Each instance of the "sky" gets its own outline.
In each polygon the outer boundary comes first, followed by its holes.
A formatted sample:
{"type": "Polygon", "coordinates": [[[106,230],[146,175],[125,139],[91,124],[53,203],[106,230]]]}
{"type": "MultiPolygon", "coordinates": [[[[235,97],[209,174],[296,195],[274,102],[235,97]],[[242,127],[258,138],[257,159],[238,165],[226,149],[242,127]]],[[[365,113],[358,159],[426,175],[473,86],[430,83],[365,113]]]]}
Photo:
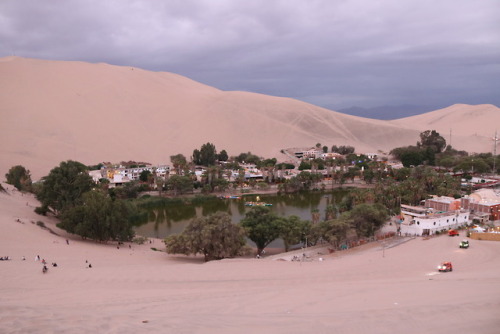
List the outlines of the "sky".
{"type": "Polygon", "coordinates": [[[82,61],[139,67],[147,70],[173,72],[223,90],[239,90],[298,99],[334,110],[356,106],[367,108],[403,105],[424,105],[439,108],[457,103],[478,104],[489,103],[500,107],[500,0],[283,0],[45,0],[0,0],[0,57],[15,56],[55,60],[82,61]]]}

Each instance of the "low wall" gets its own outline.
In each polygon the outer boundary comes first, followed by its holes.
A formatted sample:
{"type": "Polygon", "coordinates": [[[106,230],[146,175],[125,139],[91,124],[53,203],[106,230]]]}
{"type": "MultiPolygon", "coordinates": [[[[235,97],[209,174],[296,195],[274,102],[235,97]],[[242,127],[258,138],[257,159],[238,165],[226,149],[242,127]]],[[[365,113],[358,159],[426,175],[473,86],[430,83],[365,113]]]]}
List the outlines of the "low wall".
{"type": "Polygon", "coordinates": [[[499,241],[500,241],[500,233],[483,233],[471,232],[470,237],[471,239],[478,240],[499,241]]]}

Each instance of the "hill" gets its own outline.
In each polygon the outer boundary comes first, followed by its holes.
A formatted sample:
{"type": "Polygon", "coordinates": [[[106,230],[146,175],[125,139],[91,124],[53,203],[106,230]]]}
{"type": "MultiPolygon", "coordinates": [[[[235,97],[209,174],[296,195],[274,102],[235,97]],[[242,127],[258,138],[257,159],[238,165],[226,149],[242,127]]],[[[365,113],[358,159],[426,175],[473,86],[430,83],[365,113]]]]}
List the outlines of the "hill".
{"type": "Polygon", "coordinates": [[[337,111],[346,114],[367,118],[383,120],[390,120],[417,115],[426,112],[431,111],[437,109],[432,107],[423,105],[387,105],[383,106],[380,106],[368,108],[359,107],[355,106],[347,108],[338,109],[337,111]]]}
{"type": "Polygon", "coordinates": [[[458,328],[467,333],[493,334],[498,332],[498,316],[500,289],[498,282],[500,271],[500,242],[472,240],[468,250],[458,248],[458,240],[444,235],[430,238],[415,238],[403,243],[396,239],[370,243],[340,252],[318,254],[318,248],[306,250],[312,260],[298,262],[285,260],[290,254],[277,257],[227,259],[205,263],[202,256],[171,255],[151,250],[151,246],[164,251],[164,244],[158,239],[142,245],[128,243],[118,248],[117,242],[101,243],[86,241],[57,229],[55,218],[37,216],[32,209],[39,204],[31,194],[23,195],[4,184],[7,192],[0,192],[0,242],[1,256],[10,256],[10,261],[0,261],[2,289],[0,333],[142,333],[320,333],[379,333],[456,333],[458,328]],[[436,267],[441,261],[451,261],[455,269],[450,273],[438,273],[436,267]],[[38,255],[49,263],[56,262],[58,267],[49,266],[48,273],[42,274],[42,263],[33,260],[38,255]],[[52,229],[55,235],[40,226],[52,229]]]}
{"type": "MultiPolygon", "coordinates": [[[[219,151],[224,149],[231,155],[249,151],[262,156],[286,159],[279,151],[284,148],[312,146],[319,142],[323,145],[352,145],[360,152],[387,151],[397,146],[413,144],[417,141],[419,132],[428,128],[418,128],[411,123],[411,119],[395,122],[367,119],[339,113],[293,99],[243,92],[222,91],[172,73],[144,71],[138,68],[79,62],[53,61],[12,57],[0,58],[0,156],[0,172],[5,174],[12,165],[21,164],[31,170],[35,179],[45,175],[61,161],[71,159],[90,164],[106,161],[116,162],[130,160],[169,164],[171,155],[182,153],[189,157],[194,149],[207,142],[213,142],[219,151]]],[[[454,146],[461,148],[458,140],[454,146]]]]}
{"type": "Polygon", "coordinates": [[[392,124],[407,127],[413,126],[415,128],[423,130],[428,129],[433,129],[439,132],[453,147],[470,152],[492,152],[494,144],[495,133],[499,126],[500,122],[500,108],[490,104],[474,105],[456,104],[449,107],[426,113],[414,116],[391,121],[392,124]]]}

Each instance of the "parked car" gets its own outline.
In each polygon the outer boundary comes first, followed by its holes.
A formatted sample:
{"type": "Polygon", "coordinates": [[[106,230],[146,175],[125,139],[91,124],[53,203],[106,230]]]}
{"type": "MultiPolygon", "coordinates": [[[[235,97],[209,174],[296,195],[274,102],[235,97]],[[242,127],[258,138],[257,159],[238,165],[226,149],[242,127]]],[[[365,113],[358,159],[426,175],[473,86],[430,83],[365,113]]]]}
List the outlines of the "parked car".
{"type": "Polygon", "coordinates": [[[483,228],[479,226],[475,225],[469,230],[472,232],[484,233],[486,230],[483,228]]]}
{"type": "Polygon", "coordinates": [[[451,262],[444,262],[439,266],[438,267],[438,271],[441,272],[451,272],[453,270],[451,262]]]}
{"type": "Polygon", "coordinates": [[[459,232],[457,230],[451,229],[448,231],[448,235],[451,236],[459,236],[459,232]]]}

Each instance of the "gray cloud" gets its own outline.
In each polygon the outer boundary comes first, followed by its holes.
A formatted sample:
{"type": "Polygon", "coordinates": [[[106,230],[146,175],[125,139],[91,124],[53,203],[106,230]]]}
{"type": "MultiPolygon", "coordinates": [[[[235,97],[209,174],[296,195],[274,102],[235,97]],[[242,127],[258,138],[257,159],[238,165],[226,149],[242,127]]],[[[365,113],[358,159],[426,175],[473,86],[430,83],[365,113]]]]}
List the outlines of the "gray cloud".
{"type": "Polygon", "coordinates": [[[291,97],[335,109],[356,105],[370,107],[379,105],[418,104],[445,106],[455,103],[492,103],[500,106],[500,19],[500,6],[496,0],[471,1],[467,0],[417,1],[308,0],[265,1],[223,0],[131,1],[3,0],[0,4],[0,56],[16,55],[36,58],[98,62],[141,67],[148,70],[174,72],[225,90],[244,90],[274,95],[291,97]]]}

